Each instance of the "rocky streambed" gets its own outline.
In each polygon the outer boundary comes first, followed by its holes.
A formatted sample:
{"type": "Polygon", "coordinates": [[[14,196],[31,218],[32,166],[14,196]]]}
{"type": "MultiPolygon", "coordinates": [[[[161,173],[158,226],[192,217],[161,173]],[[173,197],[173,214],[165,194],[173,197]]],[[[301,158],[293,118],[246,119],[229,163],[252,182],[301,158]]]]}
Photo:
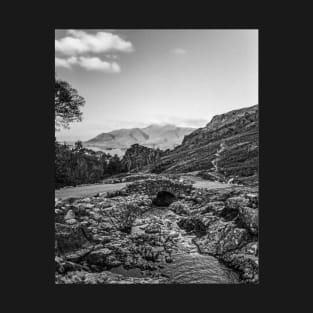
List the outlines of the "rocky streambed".
{"type": "Polygon", "coordinates": [[[148,185],[145,180],[141,180],[119,191],[73,201],[57,201],[55,207],[55,254],[56,272],[55,283],[60,284],[96,284],[115,283],[119,284],[202,283],[258,283],[258,277],[258,195],[257,190],[244,187],[231,187],[215,190],[188,189],[181,182],[183,192],[167,207],[159,207],[154,204],[153,197],[145,187],[148,185]]]}

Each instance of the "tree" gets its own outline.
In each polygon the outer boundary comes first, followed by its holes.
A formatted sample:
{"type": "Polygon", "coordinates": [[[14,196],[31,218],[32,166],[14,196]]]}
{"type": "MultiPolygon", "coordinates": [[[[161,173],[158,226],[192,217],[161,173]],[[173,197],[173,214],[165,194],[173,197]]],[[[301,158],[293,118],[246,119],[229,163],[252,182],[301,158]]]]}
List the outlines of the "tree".
{"type": "Polygon", "coordinates": [[[85,104],[85,99],[78,94],[77,90],[73,88],[68,82],[60,80],[55,77],[55,129],[60,131],[60,127],[69,128],[69,124],[73,122],[82,120],[82,112],[80,111],[81,107],[85,104]]]}
{"type": "Polygon", "coordinates": [[[115,174],[120,172],[121,170],[121,162],[117,154],[114,155],[114,156],[110,158],[107,168],[109,174],[115,174]]]}
{"type": "Polygon", "coordinates": [[[81,141],[79,141],[75,142],[75,144],[74,151],[79,152],[82,150],[83,150],[83,145],[81,141]]]}

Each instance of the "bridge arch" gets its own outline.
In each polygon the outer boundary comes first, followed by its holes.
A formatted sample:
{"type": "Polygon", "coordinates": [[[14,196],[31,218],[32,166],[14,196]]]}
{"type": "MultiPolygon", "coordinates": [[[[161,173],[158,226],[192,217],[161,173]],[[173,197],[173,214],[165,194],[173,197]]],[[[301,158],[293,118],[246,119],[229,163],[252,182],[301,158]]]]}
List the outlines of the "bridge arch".
{"type": "Polygon", "coordinates": [[[193,188],[191,184],[187,184],[180,182],[176,180],[165,178],[159,178],[155,179],[146,179],[137,181],[127,186],[127,191],[133,193],[142,193],[147,195],[154,201],[168,202],[172,201],[172,202],[181,197],[189,194],[193,188]]]}
{"type": "Polygon", "coordinates": [[[176,201],[176,196],[172,193],[168,191],[164,190],[157,192],[155,199],[154,197],[153,202],[153,204],[159,206],[169,206],[172,202],[176,201]]]}

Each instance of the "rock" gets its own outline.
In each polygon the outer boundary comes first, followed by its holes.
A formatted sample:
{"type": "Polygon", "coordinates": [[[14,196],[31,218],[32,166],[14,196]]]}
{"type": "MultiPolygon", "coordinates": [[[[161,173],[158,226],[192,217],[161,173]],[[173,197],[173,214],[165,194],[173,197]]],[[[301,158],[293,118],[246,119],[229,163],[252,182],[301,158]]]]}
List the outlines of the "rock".
{"type": "Polygon", "coordinates": [[[173,260],[170,256],[166,256],[165,259],[166,263],[172,263],[173,261],[173,260]]]}
{"type": "Polygon", "coordinates": [[[67,219],[66,222],[68,224],[73,224],[77,223],[77,220],[75,219],[67,219]]]}
{"type": "Polygon", "coordinates": [[[68,261],[60,257],[56,256],[55,259],[56,272],[60,274],[64,274],[67,272],[71,271],[75,271],[84,269],[84,266],[81,265],[73,262],[68,261]]]}
{"type": "Polygon", "coordinates": [[[177,224],[180,228],[184,229],[188,232],[194,232],[195,234],[200,236],[205,234],[207,229],[205,224],[203,222],[200,217],[196,216],[197,217],[184,218],[180,220],[179,221],[177,224]]]}
{"type": "Polygon", "coordinates": [[[107,260],[107,256],[111,254],[113,252],[109,249],[105,248],[99,250],[93,251],[86,257],[86,261],[91,265],[95,265],[104,267],[107,265],[106,260],[107,260]]]}
{"type": "Polygon", "coordinates": [[[177,214],[189,215],[190,214],[190,210],[187,204],[181,201],[174,201],[168,208],[177,214]]]}
{"type": "Polygon", "coordinates": [[[196,238],[195,242],[199,249],[201,253],[211,254],[215,256],[224,254],[228,251],[240,248],[247,242],[247,231],[241,228],[237,228],[233,222],[223,222],[219,220],[209,226],[208,230],[206,235],[200,238],[196,238]]]}
{"type": "Polygon", "coordinates": [[[148,234],[159,233],[161,230],[160,226],[156,224],[150,224],[146,226],[144,231],[148,234]]]}
{"type": "Polygon", "coordinates": [[[168,237],[172,238],[176,238],[179,237],[179,233],[172,231],[168,234],[168,237]]]}
{"type": "Polygon", "coordinates": [[[214,222],[218,220],[218,217],[211,212],[210,213],[200,214],[202,215],[198,216],[198,219],[202,222],[206,229],[208,229],[209,225],[210,225],[214,222]]]}
{"type": "Polygon", "coordinates": [[[225,204],[227,208],[232,209],[239,209],[240,207],[247,206],[249,204],[249,200],[243,197],[239,196],[235,197],[228,198],[225,204]]]}
{"type": "Polygon", "coordinates": [[[258,256],[259,249],[258,246],[258,242],[256,241],[252,241],[254,242],[250,242],[241,248],[238,252],[239,253],[248,254],[256,256],[258,256]]]}
{"type": "Polygon", "coordinates": [[[110,268],[122,265],[124,263],[121,260],[117,259],[118,258],[114,255],[108,255],[106,258],[105,263],[106,261],[106,266],[110,268]]]}
{"type": "Polygon", "coordinates": [[[202,215],[203,214],[209,212],[214,212],[216,214],[220,214],[225,207],[225,203],[222,201],[213,201],[208,203],[204,206],[199,209],[202,215]]]}
{"type": "Polygon", "coordinates": [[[107,232],[112,231],[110,230],[114,229],[113,225],[111,223],[107,222],[103,222],[99,225],[99,229],[100,227],[102,231],[103,230],[107,232]]]}
{"type": "Polygon", "coordinates": [[[66,220],[75,219],[75,215],[73,211],[74,210],[68,210],[68,211],[64,217],[65,222],[66,220]]]}
{"type": "Polygon", "coordinates": [[[248,200],[249,201],[247,206],[251,207],[252,208],[258,208],[259,204],[259,197],[257,193],[249,193],[245,195],[248,200]]]}
{"type": "Polygon", "coordinates": [[[94,204],[89,203],[85,203],[87,204],[84,204],[84,208],[86,209],[90,209],[94,208],[94,204]]]}
{"type": "Polygon", "coordinates": [[[109,272],[110,271],[105,271],[98,273],[92,273],[85,271],[73,271],[69,272],[64,276],[57,274],[55,282],[57,284],[162,284],[167,283],[167,279],[163,277],[144,277],[140,278],[136,277],[126,277],[122,275],[109,272]]]}
{"type": "Polygon", "coordinates": [[[57,251],[62,254],[66,252],[73,251],[80,249],[84,246],[90,244],[89,240],[87,238],[88,236],[91,237],[89,233],[85,228],[80,225],[66,225],[58,223],[55,223],[55,236],[57,247],[57,251]]]}
{"type": "Polygon", "coordinates": [[[224,218],[225,220],[229,221],[234,219],[237,217],[240,208],[246,206],[249,202],[249,200],[243,197],[239,196],[235,197],[231,197],[226,200],[225,204],[225,208],[221,211],[220,216],[224,218]]]}
{"type": "Polygon", "coordinates": [[[241,226],[248,229],[251,233],[255,235],[258,234],[258,210],[247,207],[243,207],[239,209],[238,221],[241,226]]]}
{"type": "Polygon", "coordinates": [[[220,259],[226,264],[230,267],[233,268],[240,273],[241,279],[246,282],[253,283],[258,283],[259,279],[259,273],[258,250],[258,242],[251,242],[245,246],[240,249],[228,252],[221,256],[220,259]]]}
{"type": "Polygon", "coordinates": [[[178,180],[173,179],[162,176],[155,178],[151,178],[134,182],[134,183],[127,185],[126,192],[130,194],[138,194],[136,195],[145,194],[151,197],[158,197],[158,193],[160,193],[159,197],[161,201],[163,196],[170,200],[164,205],[170,205],[174,200],[182,195],[189,195],[192,190],[192,185],[179,182],[178,180]],[[163,194],[162,192],[167,192],[163,194]]]}

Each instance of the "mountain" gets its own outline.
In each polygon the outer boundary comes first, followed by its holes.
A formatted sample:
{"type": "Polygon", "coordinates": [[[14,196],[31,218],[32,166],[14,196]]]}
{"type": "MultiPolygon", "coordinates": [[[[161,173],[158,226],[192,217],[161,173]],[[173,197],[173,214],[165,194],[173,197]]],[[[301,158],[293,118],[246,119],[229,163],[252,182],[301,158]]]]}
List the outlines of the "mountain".
{"type": "Polygon", "coordinates": [[[231,111],[224,114],[214,116],[210,122],[204,127],[196,130],[185,136],[181,144],[162,157],[158,163],[153,169],[154,172],[174,173],[204,170],[213,173],[220,174],[227,178],[231,178],[239,180],[244,180],[252,178],[257,180],[258,174],[258,155],[259,151],[258,136],[258,105],[231,111]]]}
{"type": "Polygon", "coordinates": [[[121,129],[112,131],[107,133],[103,133],[85,142],[83,146],[98,148],[106,150],[107,149],[118,149],[125,150],[134,144],[139,144],[146,147],[153,148],[158,148],[163,150],[172,149],[176,146],[182,143],[184,136],[190,134],[195,128],[186,128],[168,124],[164,125],[153,124],[144,128],[121,129]]]}
{"type": "Polygon", "coordinates": [[[172,149],[158,153],[153,149],[149,149],[138,145],[132,147],[126,151],[123,161],[131,170],[151,171],[155,173],[180,173],[198,171],[205,178],[216,180],[228,181],[231,179],[235,182],[246,184],[255,184],[258,180],[258,156],[259,152],[258,133],[258,105],[231,111],[226,113],[214,116],[210,122],[204,127],[197,129],[185,136],[181,144],[172,149]]]}

